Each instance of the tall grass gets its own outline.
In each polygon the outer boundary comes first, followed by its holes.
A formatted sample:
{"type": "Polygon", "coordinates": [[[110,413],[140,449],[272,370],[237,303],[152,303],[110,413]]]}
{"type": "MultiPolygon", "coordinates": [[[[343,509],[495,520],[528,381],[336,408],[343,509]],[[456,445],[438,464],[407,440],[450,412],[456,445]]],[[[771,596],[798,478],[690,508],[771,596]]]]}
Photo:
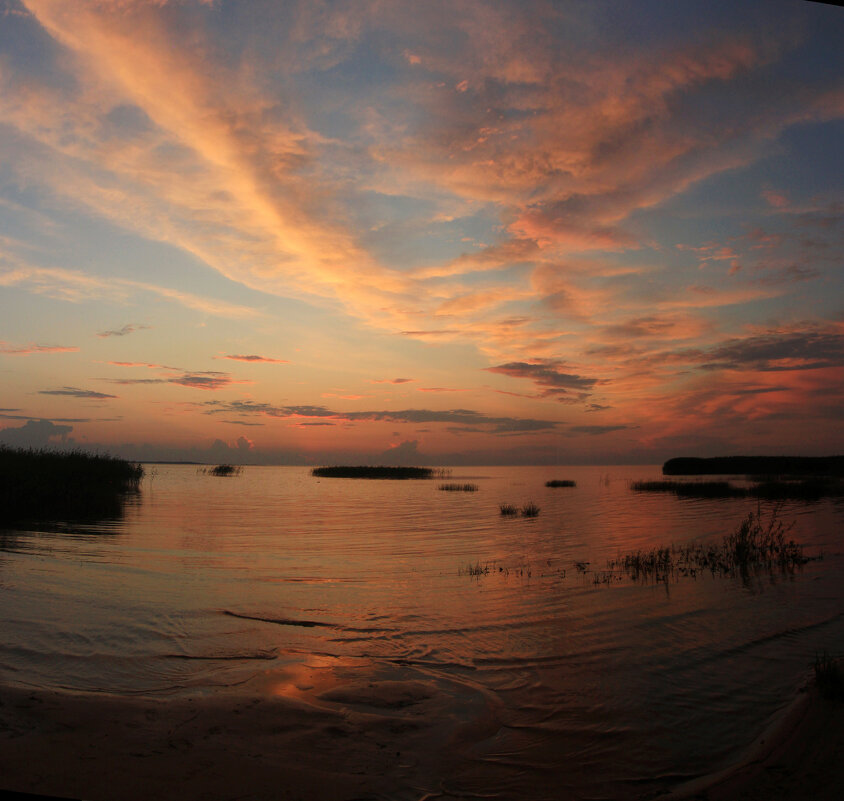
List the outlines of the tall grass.
{"type": "Polygon", "coordinates": [[[313,468],[311,472],[314,477],[329,478],[390,479],[428,479],[434,477],[435,471],[431,468],[420,467],[376,466],[357,465],[359,466],[330,466],[313,468]]]}
{"type": "Polygon", "coordinates": [[[626,554],[608,562],[608,569],[626,574],[633,580],[646,580],[663,581],[682,576],[694,577],[699,573],[709,572],[713,575],[746,576],[751,572],[779,570],[790,573],[810,560],[803,553],[803,547],[787,536],[790,529],[778,518],[778,510],[774,508],[767,520],[763,520],[760,510],[747,516],[733,532],[723,537],[720,542],[708,544],[694,543],[681,546],[661,546],[644,551],[640,550],[626,554]]]}
{"type": "Polygon", "coordinates": [[[439,485],[438,489],[442,491],[461,492],[476,492],[479,488],[477,484],[469,483],[462,484],[456,483],[447,483],[439,485]]]}
{"type": "Polygon", "coordinates": [[[29,520],[76,519],[91,519],[120,516],[126,494],[138,492],[144,471],[142,466],[113,456],[88,454],[78,450],[62,452],[43,450],[12,449],[0,446],[0,524],[29,520]]]}

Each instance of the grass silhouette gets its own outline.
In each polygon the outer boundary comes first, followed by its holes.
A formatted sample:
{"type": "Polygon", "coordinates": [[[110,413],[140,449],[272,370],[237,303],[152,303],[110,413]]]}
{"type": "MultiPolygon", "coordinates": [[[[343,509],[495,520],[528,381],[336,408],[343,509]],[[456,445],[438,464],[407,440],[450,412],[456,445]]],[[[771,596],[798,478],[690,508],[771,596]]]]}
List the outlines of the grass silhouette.
{"type": "Polygon", "coordinates": [[[683,576],[695,577],[699,573],[709,572],[714,576],[746,576],[753,572],[780,570],[790,573],[810,560],[803,554],[803,547],[787,536],[790,528],[781,523],[776,507],[765,521],[760,510],[749,514],[732,533],[724,536],[721,541],[708,544],[694,543],[681,546],[661,546],[644,551],[639,549],[607,562],[608,571],[628,575],[632,580],[663,581],[683,576]]]}
{"type": "Polygon", "coordinates": [[[242,471],[242,467],[238,465],[225,464],[221,464],[216,466],[207,472],[211,475],[221,477],[228,477],[237,475],[242,471]]]}
{"type": "Polygon", "coordinates": [[[74,519],[92,519],[114,517],[122,514],[124,500],[127,494],[138,492],[144,471],[141,465],[108,455],[95,455],[76,450],[63,452],[0,447],[0,524],[29,520],[74,519]]]}

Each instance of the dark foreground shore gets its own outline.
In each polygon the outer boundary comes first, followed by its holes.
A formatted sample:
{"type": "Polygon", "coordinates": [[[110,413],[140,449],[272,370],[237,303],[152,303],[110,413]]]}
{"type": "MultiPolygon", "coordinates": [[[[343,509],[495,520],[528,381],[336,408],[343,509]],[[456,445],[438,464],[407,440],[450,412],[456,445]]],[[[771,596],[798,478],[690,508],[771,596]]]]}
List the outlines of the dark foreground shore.
{"type": "Polygon", "coordinates": [[[844,703],[823,698],[815,686],[804,689],[786,711],[751,746],[738,763],[720,772],[691,782],[662,797],[660,801],[823,801],[837,801],[844,796],[844,703]]]}
{"type": "MultiPolygon", "coordinates": [[[[168,700],[61,693],[10,688],[0,688],[0,789],[95,801],[166,799],[256,799],[304,799],[345,801],[381,798],[456,799],[463,794],[448,792],[451,780],[479,768],[470,764],[473,745],[496,734],[495,715],[482,698],[474,699],[474,709],[456,709],[453,699],[437,697],[422,680],[351,683],[333,687],[322,696],[335,703],[324,706],[284,694],[173,698],[168,700]]],[[[844,704],[823,699],[814,688],[807,689],[734,767],[679,787],[661,799],[707,801],[784,801],[840,799],[844,781],[844,704]]],[[[529,798],[529,777],[525,777],[525,798],[529,798]]]]}

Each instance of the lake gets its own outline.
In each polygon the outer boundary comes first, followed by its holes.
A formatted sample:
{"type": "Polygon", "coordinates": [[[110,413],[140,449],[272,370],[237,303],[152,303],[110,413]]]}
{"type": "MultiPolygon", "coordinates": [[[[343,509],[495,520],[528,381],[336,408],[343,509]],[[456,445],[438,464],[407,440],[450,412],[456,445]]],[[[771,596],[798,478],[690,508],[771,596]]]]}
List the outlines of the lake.
{"type": "MultiPolygon", "coordinates": [[[[776,570],[729,578],[701,572],[654,583],[606,572],[608,560],[641,548],[719,540],[753,511],[768,520],[776,504],[740,499],[697,499],[630,491],[630,481],[660,477],[660,467],[456,467],[447,481],[478,484],[477,492],[440,492],[438,479],[401,481],[314,478],[307,467],[246,467],[238,477],[214,477],[188,465],[147,465],[141,495],[128,501],[122,519],[84,525],[58,524],[0,532],[0,684],[84,693],[194,698],[240,693],[283,696],[320,707],[374,709],[395,719],[394,740],[414,744],[413,732],[425,727],[444,743],[459,731],[460,769],[442,779],[455,795],[491,798],[643,798],[730,764],[789,702],[811,674],[816,653],[844,651],[842,524],[844,508],[841,498],[780,504],[776,512],[809,556],[823,556],[790,573],[776,570]],[[500,503],[539,505],[537,517],[499,515],[500,503]],[[549,479],[574,479],[577,487],[546,488],[549,479]]],[[[415,771],[395,772],[395,798],[417,798],[419,772],[437,756],[415,753],[415,771]]]]}

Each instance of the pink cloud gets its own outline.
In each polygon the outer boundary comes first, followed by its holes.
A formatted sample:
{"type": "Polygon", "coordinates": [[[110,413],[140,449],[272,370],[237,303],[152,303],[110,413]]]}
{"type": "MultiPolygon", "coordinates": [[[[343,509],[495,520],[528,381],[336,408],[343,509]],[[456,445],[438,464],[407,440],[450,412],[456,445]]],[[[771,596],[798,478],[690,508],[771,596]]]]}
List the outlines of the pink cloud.
{"type": "Polygon", "coordinates": [[[272,363],[285,364],[290,363],[286,360],[283,360],[255,355],[226,355],[221,358],[239,361],[255,363],[272,363]]]}
{"type": "Polygon", "coordinates": [[[42,345],[34,344],[17,346],[12,344],[0,341],[0,354],[11,355],[26,355],[38,353],[51,353],[78,352],[80,348],[72,346],[62,346],[42,345]]]}

